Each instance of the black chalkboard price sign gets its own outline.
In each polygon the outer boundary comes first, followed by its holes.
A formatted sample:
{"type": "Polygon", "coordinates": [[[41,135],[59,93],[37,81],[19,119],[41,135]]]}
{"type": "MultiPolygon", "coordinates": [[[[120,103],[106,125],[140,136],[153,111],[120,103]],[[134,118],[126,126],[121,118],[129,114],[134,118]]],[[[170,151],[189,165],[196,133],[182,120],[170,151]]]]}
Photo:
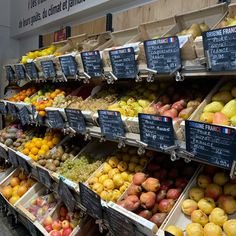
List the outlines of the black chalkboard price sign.
{"type": "Polygon", "coordinates": [[[84,117],[81,111],[79,110],[70,109],[66,108],[65,110],[68,122],[69,122],[69,126],[74,129],[77,133],[82,133],[83,135],[86,131],[86,125],[84,117]]]}
{"type": "Polygon", "coordinates": [[[34,62],[30,62],[30,63],[25,64],[26,71],[30,78],[33,79],[37,79],[38,77],[38,71],[34,62]]]}
{"type": "Polygon", "coordinates": [[[76,204],[76,200],[70,190],[66,183],[64,182],[64,178],[62,177],[61,176],[59,180],[58,191],[60,197],[61,197],[63,202],[64,202],[66,206],[69,210],[69,211],[73,212],[75,208],[76,204]]]}
{"type": "Polygon", "coordinates": [[[171,73],[181,68],[181,62],[180,49],[178,37],[175,36],[171,37],[164,38],[149,40],[144,42],[145,53],[147,62],[147,67],[150,69],[157,71],[157,73],[162,74],[171,73]]]}
{"type": "Polygon", "coordinates": [[[17,109],[15,105],[11,103],[8,102],[7,105],[8,114],[13,116],[17,116],[17,109]]]}
{"type": "Polygon", "coordinates": [[[110,207],[106,207],[108,208],[105,208],[108,219],[109,225],[113,234],[116,236],[121,236],[119,235],[126,236],[133,236],[135,235],[134,230],[134,226],[130,220],[124,215],[110,207]]]}
{"type": "Polygon", "coordinates": [[[31,121],[29,111],[27,108],[28,107],[23,106],[25,107],[20,108],[18,113],[22,126],[27,125],[25,124],[30,124],[31,121]]]}
{"type": "Polygon", "coordinates": [[[123,48],[109,51],[110,61],[111,59],[112,70],[115,76],[118,78],[124,79],[125,78],[135,78],[138,73],[137,64],[135,58],[135,53],[133,47],[129,47],[127,48],[123,48]]]}
{"type": "Polygon", "coordinates": [[[81,204],[85,207],[87,211],[86,212],[93,217],[94,217],[97,219],[102,219],[103,217],[103,212],[101,203],[101,199],[99,195],[98,195],[82,183],[79,183],[80,192],[81,204]]]}
{"type": "Polygon", "coordinates": [[[73,76],[75,76],[77,73],[77,64],[74,56],[70,55],[68,56],[63,56],[59,58],[62,71],[66,77],[73,76]]]}
{"type": "Polygon", "coordinates": [[[25,156],[22,154],[18,155],[20,154],[16,154],[18,159],[19,166],[28,174],[32,173],[31,172],[31,167],[28,162],[29,160],[30,162],[30,158],[26,156],[25,156]]]}
{"type": "Polygon", "coordinates": [[[7,80],[10,81],[14,80],[15,78],[15,73],[13,67],[10,65],[8,65],[6,66],[5,67],[7,80]]]}
{"type": "Polygon", "coordinates": [[[49,124],[51,127],[52,128],[56,128],[60,129],[64,128],[64,120],[60,112],[55,110],[55,111],[50,110],[50,111],[45,112],[47,113],[48,121],[49,119],[49,124]]]}
{"type": "Polygon", "coordinates": [[[5,158],[3,159],[8,159],[8,155],[6,149],[5,151],[5,147],[4,149],[0,144],[0,157],[5,158]]]}
{"type": "Polygon", "coordinates": [[[191,121],[185,120],[186,144],[186,148],[188,152],[193,154],[194,158],[223,168],[230,169],[235,158],[236,148],[236,130],[232,128],[214,125],[198,122],[191,121]]]}
{"type": "Polygon", "coordinates": [[[84,70],[89,76],[94,77],[100,77],[102,74],[102,62],[101,58],[100,53],[99,51],[92,51],[88,52],[82,52],[81,55],[82,60],[83,64],[84,70]]]}
{"type": "Polygon", "coordinates": [[[208,60],[208,66],[210,70],[215,71],[232,71],[236,70],[236,26],[232,26],[234,27],[230,27],[219,29],[208,31],[203,33],[203,42],[205,54],[208,60]]]}
{"type": "Polygon", "coordinates": [[[47,60],[49,61],[41,61],[41,65],[43,72],[44,76],[46,79],[51,78],[57,77],[56,76],[56,72],[54,64],[52,60],[47,60]]]}
{"type": "Polygon", "coordinates": [[[164,236],[174,236],[174,235],[166,231],[164,231],[164,236]]]}
{"type": "Polygon", "coordinates": [[[0,102],[0,115],[6,115],[7,114],[7,110],[6,106],[4,102],[0,102]]]}
{"type": "Polygon", "coordinates": [[[51,187],[52,189],[52,179],[48,171],[42,168],[38,167],[37,168],[38,178],[41,183],[50,189],[51,187]]]}
{"type": "Polygon", "coordinates": [[[160,116],[145,114],[139,113],[138,118],[139,119],[140,137],[141,141],[145,143],[150,147],[157,150],[162,150],[166,148],[174,145],[174,131],[172,121],[173,120],[169,117],[160,116]]]}
{"type": "Polygon", "coordinates": [[[24,80],[26,77],[25,69],[23,65],[24,64],[16,64],[15,66],[15,70],[16,76],[18,80],[24,80]]]}
{"type": "Polygon", "coordinates": [[[104,110],[99,110],[98,112],[99,118],[99,122],[101,129],[102,134],[107,138],[110,139],[114,140],[118,140],[122,137],[125,137],[125,133],[123,123],[122,121],[120,112],[104,110]]]}
{"type": "Polygon", "coordinates": [[[9,148],[8,151],[8,157],[10,162],[14,167],[18,167],[19,164],[17,156],[15,152],[9,148]]]}

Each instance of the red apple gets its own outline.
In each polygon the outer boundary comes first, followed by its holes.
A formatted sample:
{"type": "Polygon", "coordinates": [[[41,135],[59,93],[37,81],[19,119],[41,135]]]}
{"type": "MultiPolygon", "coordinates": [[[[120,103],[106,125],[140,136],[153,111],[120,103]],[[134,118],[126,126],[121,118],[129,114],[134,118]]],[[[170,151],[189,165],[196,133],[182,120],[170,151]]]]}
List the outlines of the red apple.
{"type": "Polygon", "coordinates": [[[70,236],[71,232],[72,234],[72,229],[70,228],[65,228],[67,229],[63,229],[62,236],[70,236]]]}
{"type": "Polygon", "coordinates": [[[42,207],[45,203],[45,201],[40,197],[39,196],[36,200],[36,202],[37,206],[38,206],[42,207]]]}
{"type": "Polygon", "coordinates": [[[167,193],[167,198],[170,199],[177,200],[181,194],[181,189],[169,189],[167,193]]]}
{"type": "Polygon", "coordinates": [[[160,191],[161,190],[167,190],[172,187],[174,182],[171,180],[170,180],[166,179],[168,180],[163,180],[161,183],[160,191]]]}
{"type": "Polygon", "coordinates": [[[211,165],[206,165],[204,168],[204,173],[207,175],[214,175],[218,170],[219,172],[219,168],[211,165]]]}
{"type": "Polygon", "coordinates": [[[161,213],[169,213],[173,207],[175,202],[174,201],[173,199],[163,199],[159,204],[159,209],[161,213]]]}
{"type": "Polygon", "coordinates": [[[43,225],[45,226],[50,225],[52,225],[53,221],[51,216],[47,216],[43,221],[43,225]]]}
{"type": "Polygon", "coordinates": [[[213,184],[210,184],[206,187],[205,192],[205,197],[209,197],[214,199],[215,201],[219,198],[222,193],[222,190],[221,186],[220,186],[216,184],[212,183],[213,184]]]}
{"type": "Polygon", "coordinates": [[[163,169],[159,169],[161,170],[156,171],[153,173],[153,177],[159,179],[165,179],[167,175],[167,170],[163,169]]]}
{"type": "Polygon", "coordinates": [[[175,168],[174,168],[169,171],[168,172],[168,177],[172,179],[176,179],[178,177],[179,173],[179,171],[175,168]]]}
{"type": "Polygon", "coordinates": [[[59,220],[55,220],[54,222],[53,220],[52,227],[54,230],[59,230],[57,231],[61,230],[62,226],[60,221],[59,220]]]}
{"type": "Polygon", "coordinates": [[[45,228],[47,232],[49,232],[53,230],[52,225],[46,225],[45,228]]]}
{"type": "Polygon", "coordinates": [[[70,222],[68,220],[64,220],[62,223],[62,227],[63,229],[71,227],[70,226],[70,222]]]}
{"type": "Polygon", "coordinates": [[[50,236],[62,236],[61,232],[56,230],[54,230],[50,232],[50,236]]]}
{"type": "Polygon", "coordinates": [[[60,216],[65,217],[66,217],[66,216],[68,212],[67,208],[63,206],[61,207],[59,212],[60,216]]]}
{"type": "Polygon", "coordinates": [[[188,180],[184,178],[177,178],[175,182],[175,186],[178,188],[184,189],[188,183],[188,180]]]}

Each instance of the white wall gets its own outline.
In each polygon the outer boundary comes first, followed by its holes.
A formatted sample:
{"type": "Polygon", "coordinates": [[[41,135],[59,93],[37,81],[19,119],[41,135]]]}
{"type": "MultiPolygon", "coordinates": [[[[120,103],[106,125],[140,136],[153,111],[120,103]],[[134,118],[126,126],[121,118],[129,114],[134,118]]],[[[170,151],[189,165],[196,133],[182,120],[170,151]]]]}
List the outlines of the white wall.
{"type": "MultiPolygon", "coordinates": [[[[42,35],[47,34],[53,32],[57,30],[62,26],[70,26],[77,25],[84,22],[101,17],[109,13],[113,13],[125,10],[129,8],[130,8],[149,3],[150,2],[157,1],[159,0],[127,0],[120,4],[112,8],[108,9],[105,8],[101,10],[96,10],[91,14],[81,17],[81,14],[79,13],[73,16],[69,16],[62,19],[58,21],[58,20],[53,24],[54,23],[40,27],[40,28],[37,32],[32,34],[25,37],[19,39],[20,43],[20,55],[24,55],[27,52],[38,48],[38,37],[41,33],[42,35]]],[[[16,0],[12,0],[10,1],[14,1],[16,0]]],[[[114,1],[116,0],[111,0],[114,1]]]]}

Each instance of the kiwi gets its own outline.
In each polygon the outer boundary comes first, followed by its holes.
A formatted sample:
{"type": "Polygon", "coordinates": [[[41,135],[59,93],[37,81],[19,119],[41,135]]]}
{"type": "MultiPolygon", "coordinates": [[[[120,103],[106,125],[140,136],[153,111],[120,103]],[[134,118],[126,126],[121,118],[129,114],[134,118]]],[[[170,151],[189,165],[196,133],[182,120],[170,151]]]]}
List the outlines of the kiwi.
{"type": "Polygon", "coordinates": [[[54,163],[52,163],[48,165],[48,169],[55,172],[56,171],[56,167],[54,163]]]}
{"type": "Polygon", "coordinates": [[[66,154],[63,154],[61,158],[60,158],[62,162],[64,162],[69,158],[69,154],[65,153],[66,154]]]}
{"type": "Polygon", "coordinates": [[[47,165],[46,164],[46,161],[44,160],[39,160],[38,163],[43,166],[47,165]]]}
{"type": "Polygon", "coordinates": [[[55,161],[54,159],[53,164],[55,164],[56,167],[60,166],[60,161],[56,160],[55,161]]]}

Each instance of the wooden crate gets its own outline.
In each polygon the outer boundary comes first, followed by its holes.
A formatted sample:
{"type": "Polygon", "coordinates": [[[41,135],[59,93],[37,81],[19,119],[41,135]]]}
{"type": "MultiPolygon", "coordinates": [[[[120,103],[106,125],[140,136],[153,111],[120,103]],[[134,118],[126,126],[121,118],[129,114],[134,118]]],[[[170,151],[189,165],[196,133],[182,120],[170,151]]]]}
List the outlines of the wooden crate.
{"type": "MultiPolygon", "coordinates": [[[[16,169],[8,175],[5,179],[0,182],[0,192],[2,192],[3,187],[4,187],[10,184],[10,182],[11,178],[15,177],[19,177],[18,176],[21,171],[20,168],[18,168],[16,169]]],[[[17,201],[16,202],[14,205],[10,204],[10,202],[2,195],[3,197],[9,204],[10,205],[15,209],[16,204],[17,204],[24,195],[28,192],[31,191],[32,188],[34,188],[34,186],[38,183],[35,183],[31,188],[27,189],[29,190],[17,201]]]]}
{"type": "MultiPolygon", "coordinates": [[[[178,15],[176,17],[176,25],[166,34],[175,35],[185,29],[190,27],[191,25],[195,23],[199,24],[204,22],[208,25],[210,29],[214,28],[227,14],[227,5],[225,4],[221,4],[214,6],[205,8],[197,11],[193,11],[185,13],[186,14],[178,15]]],[[[196,58],[197,57],[194,45],[194,40],[191,36],[188,41],[181,49],[181,56],[183,60],[192,60],[196,58]]]]}

